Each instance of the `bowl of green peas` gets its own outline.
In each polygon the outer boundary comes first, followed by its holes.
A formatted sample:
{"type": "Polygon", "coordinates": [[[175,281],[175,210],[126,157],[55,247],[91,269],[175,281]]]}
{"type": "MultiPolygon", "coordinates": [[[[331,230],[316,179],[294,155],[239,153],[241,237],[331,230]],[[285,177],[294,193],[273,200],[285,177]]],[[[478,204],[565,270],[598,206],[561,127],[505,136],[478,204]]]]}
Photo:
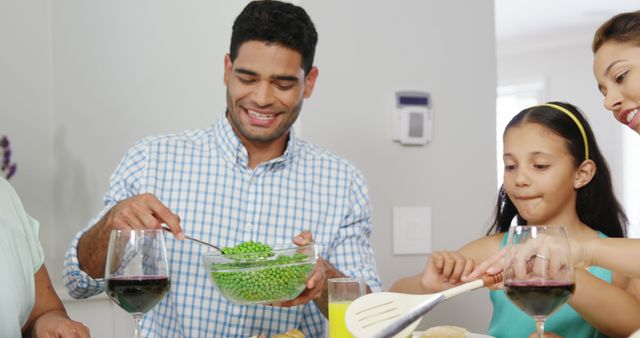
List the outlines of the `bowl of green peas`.
{"type": "Polygon", "coordinates": [[[305,290],[307,280],[311,275],[317,259],[317,248],[314,242],[304,246],[280,245],[271,246],[256,242],[244,242],[234,247],[223,248],[222,252],[215,251],[204,254],[202,258],[204,267],[216,290],[229,300],[237,304],[265,304],[282,302],[294,299],[305,290]]]}

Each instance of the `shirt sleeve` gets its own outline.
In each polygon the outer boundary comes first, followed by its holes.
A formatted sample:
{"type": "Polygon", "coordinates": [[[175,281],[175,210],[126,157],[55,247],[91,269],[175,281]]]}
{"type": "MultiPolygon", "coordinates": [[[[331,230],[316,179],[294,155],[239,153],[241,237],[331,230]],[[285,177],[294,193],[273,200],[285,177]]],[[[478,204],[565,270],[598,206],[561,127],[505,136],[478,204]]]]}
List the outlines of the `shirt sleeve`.
{"type": "Polygon", "coordinates": [[[31,252],[31,256],[34,268],[34,274],[41,268],[44,263],[44,254],[42,246],[39,240],[39,228],[40,224],[38,220],[35,219],[25,212],[25,215],[28,221],[28,229],[26,230],[28,241],[29,247],[31,252]]]}
{"type": "Polygon", "coordinates": [[[39,222],[27,213],[19,197],[11,185],[6,180],[2,179],[0,183],[0,189],[6,190],[8,198],[9,204],[13,210],[9,212],[15,217],[15,222],[22,225],[21,230],[24,234],[26,248],[29,253],[29,257],[34,274],[38,271],[44,262],[44,252],[41,244],[39,240],[39,222]]]}
{"type": "Polygon", "coordinates": [[[373,292],[377,292],[382,291],[382,283],[377,271],[374,251],[370,241],[370,235],[372,230],[371,217],[371,206],[369,201],[367,185],[363,175],[359,171],[354,170],[347,199],[349,206],[339,230],[338,240],[334,244],[332,257],[330,259],[337,269],[349,276],[355,276],[363,278],[373,292]]]}
{"type": "Polygon", "coordinates": [[[121,200],[140,194],[141,188],[144,184],[145,177],[146,173],[148,153],[144,140],[139,142],[130,149],[120,163],[111,177],[109,189],[104,197],[104,207],[98,215],[90,221],[88,226],[76,234],[65,256],[63,272],[63,280],[68,292],[71,297],[78,299],[83,298],[87,298],[100,293],[104,290],[104,281],[102,278],[98,279],[93,278],[81,270],[77,254],[77,246],[80,238],[110,210],[114,206],[121,200]]]}

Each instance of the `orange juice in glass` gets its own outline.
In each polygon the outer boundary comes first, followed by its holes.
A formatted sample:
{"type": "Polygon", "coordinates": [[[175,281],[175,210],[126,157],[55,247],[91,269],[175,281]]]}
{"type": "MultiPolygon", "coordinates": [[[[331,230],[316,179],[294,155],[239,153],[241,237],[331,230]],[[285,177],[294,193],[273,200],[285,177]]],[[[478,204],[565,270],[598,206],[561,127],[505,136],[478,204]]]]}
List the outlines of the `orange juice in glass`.
{"type": "Polygon", "coordinates": [[[365,285],[363,280],[359,278],[333,278],[328,280],[329,306],[329,337],[334,338],[353,337],[347,329],[345,321],[345,315],[347,308],[351,302],[361,296],[365,294],[365,285]]]}

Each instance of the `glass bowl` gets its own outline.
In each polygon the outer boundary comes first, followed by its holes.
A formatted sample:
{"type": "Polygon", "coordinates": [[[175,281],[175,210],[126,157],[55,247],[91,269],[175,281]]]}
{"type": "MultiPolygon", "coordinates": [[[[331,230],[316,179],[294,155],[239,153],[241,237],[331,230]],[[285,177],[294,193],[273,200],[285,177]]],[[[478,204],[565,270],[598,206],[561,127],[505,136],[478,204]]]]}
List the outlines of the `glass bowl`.
{"type": "Polygon", "coordinates": [[[225,298],[237,304],[257,304],[278,303],[294,299],[303,292],[306,287],[306,281],[311,275],[317,259],[316,243],[312,243],[304,246],[279,245],[273,246],[273,255],[259,257],[250,259],[224,255],[219,252],[215,251],[204,254],[202,258],[203,265],[215,287],[225,298]]]}

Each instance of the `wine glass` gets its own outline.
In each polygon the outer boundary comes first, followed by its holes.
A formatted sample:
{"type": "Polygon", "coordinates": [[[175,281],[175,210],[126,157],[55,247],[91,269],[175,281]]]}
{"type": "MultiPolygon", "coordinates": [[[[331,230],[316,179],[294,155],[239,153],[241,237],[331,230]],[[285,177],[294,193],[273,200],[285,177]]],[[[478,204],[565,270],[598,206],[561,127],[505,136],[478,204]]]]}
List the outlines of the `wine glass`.
{"type": "Polygon", "coordinates": [[[142,317],[161,300],[170,288],[170,282],[164,236],[164,231],[152,229],[136,230],[113,230],[110,235],[105,270],[106,292],[113,301],[123,309],[132,314],[135,321],[135,330],[134,334],[136,338],[140,338],[142,317]]]}
{"type": "Polygon", "coordinates": [[[571,252],[565,228],[561,226],[532,226],[512,226],[509,231],[504,273],[504,283],[506,295],[517,306],[535,320],[538,337],[542,338],[544,334],[544,324],[546,319],[566,302],[575,290],[574,273],[571,257],[571,252]]]}

